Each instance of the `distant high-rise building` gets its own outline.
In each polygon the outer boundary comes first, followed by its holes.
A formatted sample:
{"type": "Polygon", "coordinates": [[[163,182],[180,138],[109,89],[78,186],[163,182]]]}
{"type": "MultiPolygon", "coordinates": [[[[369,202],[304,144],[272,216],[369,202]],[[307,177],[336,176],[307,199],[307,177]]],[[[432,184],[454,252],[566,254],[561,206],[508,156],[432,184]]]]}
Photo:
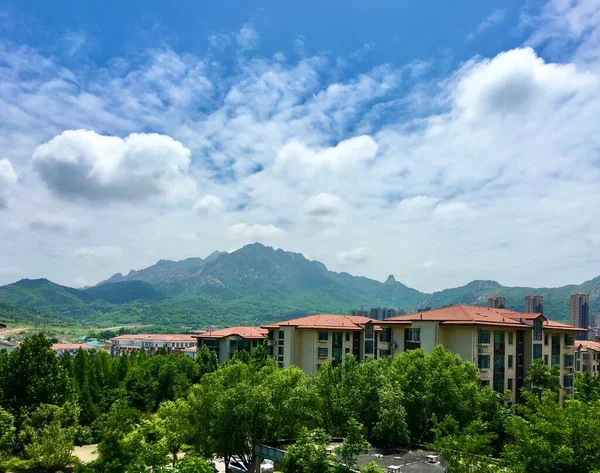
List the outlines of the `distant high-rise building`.
{"type": "Polygon", "coordinates": [[[354,309],[349,312],[349,315],[354,316],[370,317],[370,311],[361,307],[361,309],[354,309]]]}
{"type": "MultiPolygon", "coordinates": [[[[579,328],[589,329],[590,325],[589,295],[590,294],[579,293],[575,293],[570,296],[570,324],[579,328]]],[[[578,333],[577,338],[580,339],[587,339],[587,333],[578,333]]]]}
{"type": "Polygon", "coordinates": [[[504,309],[506,306],[506,298],[503,296],[493,296],[488,298],[488,307],[493,308],[497,308],[504,309]]]}
{"type": "Polygon", "coordinates": [[[378,320],[383,320],[389,317],[399,315],[395,309],[383,308],[379,307],[368,310],[361,307],[361,309],[357,309],[351,310],[349,315],[356,316],[361,316],[370,318],[378,320]]]}
{"type": "Polygon", "coordinates": [[[543,295],[527,295],[525,298],[525,313],[543,313],[543,295]]]}

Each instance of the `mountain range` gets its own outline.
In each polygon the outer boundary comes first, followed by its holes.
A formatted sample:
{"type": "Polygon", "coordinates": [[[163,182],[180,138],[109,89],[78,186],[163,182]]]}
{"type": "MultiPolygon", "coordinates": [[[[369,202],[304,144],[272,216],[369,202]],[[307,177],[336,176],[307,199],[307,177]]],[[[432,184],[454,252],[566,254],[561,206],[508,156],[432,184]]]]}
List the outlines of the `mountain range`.
{"type": "Polygon", "coordinates": [[[506,287],[494,281],[474,281],[466,285],[429,294],[406,286],[390,275],[385,282],[330,271],[321,262],[307,260],[302,254],[278,250],[256,243],[232,252],[214,252],[206,258],[190,258],[180,261],[162,260],[147,268],[123,274],[118,273],[92,287],[77,289],[59,285],[45,279],[30,280],[26,279],[0,287],[0,321],[14,321],[95,327],[132,323],[139,323],[168,326],[192,326],[196,328],[237,324],[256,324],[318,312],[345,313],[362,305],[366,308],[379,306],[403,309],[408,312],[422,308],[461,303],[486,306],[489,295],[504,295],[508,307],[523,311],[525,295],[540,294],[544,296],[545,316],[562,322],[568,320],[569,296],[572,292],[589,292],[591,309],[594,315],[600,307],[600,276],[583,284],[552,288],[506,287]]]}

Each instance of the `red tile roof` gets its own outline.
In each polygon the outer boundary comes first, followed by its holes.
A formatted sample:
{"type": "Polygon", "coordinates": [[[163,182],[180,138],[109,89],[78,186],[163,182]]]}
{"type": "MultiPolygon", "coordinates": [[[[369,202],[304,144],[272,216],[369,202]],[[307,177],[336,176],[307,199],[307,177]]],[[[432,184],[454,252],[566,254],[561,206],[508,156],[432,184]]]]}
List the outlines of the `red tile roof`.
{"type": "Polygon", "coordinates": [[[153,341],[170,342],[195,342],[194,335],[182,334],[126,334],[111,338],[110,341],[131,340],[153,341]]]}
{"type": "Polygon", "coordinates": [[[231,336],[238,336],[245,339],[261,339],[265,338],[268,332],[267,330],[259,327],[241,326],[232,327],[211,331],[210,330],[193,336],[196,338],[219,339],[231,336]]]}
{"type": "Polygon", "coordinates": [[[96,347],[91,345],[85,344],[81,344],[61,343],[56,343],[52,345],[52,349],[56,351],[61,350],[77,350],[81,348],[85,350],[92,350],[96,349],[96,347]]]}
{"type": "Polygon", "coordinates": [[[561,330],[578,331],[582,330],[569,325],[558,322],[547,320],[542,314],[536,313],[523,313],[507,309],[492,308],[466,305],[454,305],[450,306],[401,316],[395,316],[379,322],[381,325],[392,324],[409,324],[415,321],[436,321],[443,325],[477,325],[511,327],[522,328],[531,328],[531,326],[523,322],[541,317],[543,321],[544,328],[561,330]]]}
{"type": "Polygon", "coordinates": [[[274,323],[265,326],[262,328],[278,328],[288,326],[292,326],[301,329],[317,329],[340,330],[363,330],[364,324],[375,321],[367,317],[346,315],[324,314],[317,314],[296,319],[274,323]]]}
{"type": "Polygon", "coordinates": [[[600,352],[600,342],[591,341],[583,340],[579,340],[575,342],[576,347],[578,348],[581,346],[594,351],[600,352]]]}

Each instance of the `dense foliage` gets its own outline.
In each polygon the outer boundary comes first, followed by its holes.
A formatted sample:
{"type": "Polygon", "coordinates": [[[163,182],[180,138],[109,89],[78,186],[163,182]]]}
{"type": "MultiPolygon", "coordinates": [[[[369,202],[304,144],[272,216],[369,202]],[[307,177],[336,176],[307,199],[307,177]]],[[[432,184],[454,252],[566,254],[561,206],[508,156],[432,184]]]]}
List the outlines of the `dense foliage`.
{"type": "MultiPolygon", "coordinates": [[[[76,467],[82,473],[158,472],[209,473],[214,458],[238,462],[251,472],[257,467],[256,446],[282,439],[296,439],[280,468],[286,472],[339,473],[357,467],[357,457],[368,449],[369,443],[384,447],[427,443],[449,460],[448,472],[590,472],[600,469],[600,399],[600,382],[597,377],[581,376],[576,380],[576,397],[559,404],[555,390],[559,382],[555,372],[541,365],[531,370],[531,391],[523,392],[524,404],[509,407],[501,396],[480,385],[476,368],[439,346],[430,355],[416,349],[389,359],[358,362],[349,354],[339,366],[326,365],[312,377],[295,368],[280,369],[267,358],[264,346],[257,349],[252,357],[242,351],[224,365],[219,365],[214,354],[203,348],[196,358],[160,353],[150,358],[144,352],[112,358],[103,352],[90,354],[81,350],[73,357],[56,358],[45,335],[28,337],[17,351],[0,353],[0,471],[14,467],[59,471],[66,465],[78,463],[71,456],[75,444],[99,443],[97,461],[76,467]],[[334,455],[327,455],[327,445],[333,436],[346,438],[334,455]]],[[[376,465],[363,465],[362,472],[380,472],[376,465]]]]}

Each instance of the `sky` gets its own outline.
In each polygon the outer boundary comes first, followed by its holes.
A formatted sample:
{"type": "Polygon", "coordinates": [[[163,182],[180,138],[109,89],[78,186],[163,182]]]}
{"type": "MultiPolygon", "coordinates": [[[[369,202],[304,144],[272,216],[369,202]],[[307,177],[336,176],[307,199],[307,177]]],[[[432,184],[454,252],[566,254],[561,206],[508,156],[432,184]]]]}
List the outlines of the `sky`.
{"type": "Polygon", "coordinates": [[[175,260],[235,249],[256,241],[324,262],[330,269],[383,280],[389,275],[424,292],[462,285],[474,279],[494,279],[506,285],[553,286],[582,282],[600,275],[600,0],[454,0],[371,0],[236,1],[88,0],[0,0],[0,285],[24,278],[46,278],[68,286],[92,285],[116,273],[147,267],[162,258],[175,260]]]}

